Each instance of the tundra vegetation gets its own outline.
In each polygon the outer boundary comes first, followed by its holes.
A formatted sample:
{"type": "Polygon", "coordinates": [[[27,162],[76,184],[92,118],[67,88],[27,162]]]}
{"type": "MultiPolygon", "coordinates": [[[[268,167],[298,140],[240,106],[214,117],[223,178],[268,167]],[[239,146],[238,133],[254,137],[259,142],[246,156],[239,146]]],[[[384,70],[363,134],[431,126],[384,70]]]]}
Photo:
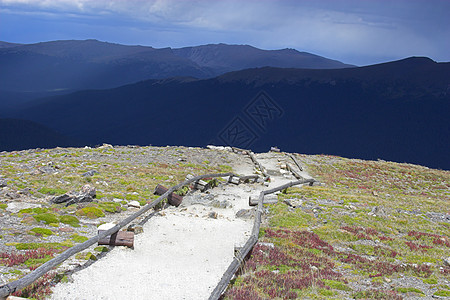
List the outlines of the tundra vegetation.
{"type": "MultiPolygon", "coordinates": [[[[152,194],[156,185],[173,186],[183,180],[187,174],[199,174],[229,172],[230,155],[205,149],[180,147],[116,147],[106,146],[97,148],[70,148],[38,149],[0,153],[0,179],[7,184],[0,188],[0,266],[1,284],[18,279],[73,245],[83,242],[97,233],[97,227],[103,223],[123,219],[138,209],[128,207],[129,202],[138,201],[141,206],[157,198],[152,194]],[[94,201],[69,205],[49,203],[53,197],[67,193],[78,193],[86,183],[96,188],[94,201]],[[24,207],[17,210],[11,210],[18,205],[24,207]]],[[[51,286],[58,281],[67,279],[64,268],[60,268],[48,273],[33,284],[14,295],[40,299],[51,293],[51,286]]],[[[107,251],[108,247],[92,247],[72,258],[79,264],[94,259],[100,254],[107,251]]],[[[186,193],[185,187],[179,193],[186,193]]]]}
{"type": "Polygon", "coordinates": [[[310,174],[325,184],[324,186],[310,186],[290,189],[278,195],[279,203],[267,205],[268,210],[267,221],[260,231],[260,241],[236,278],[226,292],[225,299],[398,299],[425,296],[444,296],[450,293],[449,283],[450,267],[444,260],[450,258],[450,172],[430,169],[421,166],[381,161],[366,161],[321,155],[315,156],[297,155],[298,159],[303,163],[310,174]],[[294,208],[286,203],[301,203],[294,208]]]}
{"type": "MultiPolygon", "coordinates": [[[[450,267],[443,262],[450,257],[449,221],[450,172],[430,169],[420,166],[380,161],[366,161],[321,155],[317,156],[297,155],[298,161],[302,163],[310,174],[326,185],[320,186],[290,188],[278,195],[278,203],[265,206],[268,210],[260,231],[260,241],[226,292],[225,299],[293,299],[297,298],[330,299],[354,298],[359,299],[396,299],[434,295],[444,297],[450,293],[449,282],[450,267]]],[[[105,147],[95,148],[70,148],[40,149],[0,153],[0,177],[8,184],[0,189],[0,273],[3,283],[18,279],[64,250],[96,234],[98,226],[103,223],[124,218],[136,209],[128,206],[131,201],[137,201],[142,205],[154,200],[153,189],[158,184],[172,186],[182,181],[187,174],[229,172],[237,155],[232,153],[195,148],[177,147],[105,147]],[[70,192],[79,192],[86,183],[96,188],[95,201],[69,205],[49,203],[50,198],[70,192]],[[18,210],[10,209],[18,203],[31,204],[18,210]]],[[[58,281],[68,281],[62,266],[49,273],[15,295],[40,299],[51,293],[51,286],[58,281]]],[[[78,263],[91,261],[108,251],[108,247],[92,247],[72,258],[78,263]]],[[[185,187],[179,193],[187,192],[185,187]]]]}

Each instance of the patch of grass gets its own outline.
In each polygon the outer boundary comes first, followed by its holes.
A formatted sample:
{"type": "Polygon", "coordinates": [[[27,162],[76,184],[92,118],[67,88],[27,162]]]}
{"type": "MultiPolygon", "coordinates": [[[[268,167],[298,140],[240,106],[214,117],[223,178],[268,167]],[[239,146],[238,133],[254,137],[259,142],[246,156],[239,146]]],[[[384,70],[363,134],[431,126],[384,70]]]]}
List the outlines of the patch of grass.
{"type": "Polygon", "coordinates": [[[396,288],[396,290],[402,293],[407,293],[411,292],[419,294],[424,295],[424,292],[419,289],[410,287],[406,288],[407,287],[398,287],[400,288],[396,288]]]}
{"type": "Polygon", "coordinates": [[[33,217],[37,222],[41,222],[42,221],[47,224],[57,224],[59,223],[59,219],[57,215],[50,213],[40,213],[42,214],[33,215],[33,217]]]}
{"type": "Polygon", "coordinates": [[[88,240],[88,238],[87,237],[76,234],[72,234],[74,235],[71,235],[71,239],[76,243],[82,243],[88,240]]]}
{"type": "Polygon", "coordinates": [[[76,211],[76,215],[82,217],[86,217],[91,219],[95,219],[100,217],[104,217],[105,216],[104,212],[100,209],[96,207],[86,207],[76,211]]]}
{"type": "Polygon", "coordinates": [[[450,291],[448,290],[440,290],[436,292],[432,295],[443,297],[450,297],[450,291]]]}
{"type": "Polygon", "coordinates": [[[422,279],[423,283],[433,285],[433,284],[437,284],[438,282],[439,281],[435,278],[424,278],[426,279],[422,279]]]}
{"type": "Polygon", "coordinates": [[[49,229],[36,227],[36,228],[31,229],[30,231],[36,234],[44,236],[44,237],[47,236],[53,235],[53,232],[49,229]]]}
{"type": "Polygon", "coordinates": [[[42,187],[37,191],[43,194],[56,195],[62,195],[68,192],[67,191],[67,190],[59,188],[54,188],[42,187]]]}
{"type": "Polygon", "coordinates": [[[74,216],[70,215],[63,215],[59,217],[60,222],[71,226],[73,227],[77,227],[81,226],[79,224],[80,222],[78,218],[74,216]]]}
{"type": "Polygon", "coordinates": [[[29,250],[41,248],[50,249],[61,249],[71,247],[73,246],[73,243],[69,241],[64,241],[66,242],[56,243],[10,243],[9,245],[13,246],[18,250],[29,250]]]}
{"type": "Polygon", "coordinates": [[[112,202],[101,202],[103,203],[99,203],[99,207],[105,211],[108,212],[112,213],[116,213],[121,212],[121,205],[120,203],[112,202]]]}
{"type": "Polygon", "coordinates": [[[344,283],[339,281],[331,280],[323,280],[324,284],[332,289],[336,289],[344,291],[350,291],[353,290],[344,283]]]}

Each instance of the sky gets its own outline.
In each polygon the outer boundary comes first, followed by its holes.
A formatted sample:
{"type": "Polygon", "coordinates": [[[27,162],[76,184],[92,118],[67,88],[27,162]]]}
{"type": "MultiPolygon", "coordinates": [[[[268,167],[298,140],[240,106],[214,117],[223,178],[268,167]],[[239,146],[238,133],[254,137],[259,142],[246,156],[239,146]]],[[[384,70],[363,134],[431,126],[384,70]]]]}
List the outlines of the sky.
{"type": "Polygon", "coordinates": [[[20,43],[34,43],[53,40],[90,39],[129,45],[143,45],[158,48],[170,47],[175,48],[215,43],[246,44],[263,49],[277,49],[292,48],[361,66],[405,58],[411,56],[427,56],[436,61],[450,61],[450,0],[238,0],[46,0],[0,0],[0,41],[20,43]]]}

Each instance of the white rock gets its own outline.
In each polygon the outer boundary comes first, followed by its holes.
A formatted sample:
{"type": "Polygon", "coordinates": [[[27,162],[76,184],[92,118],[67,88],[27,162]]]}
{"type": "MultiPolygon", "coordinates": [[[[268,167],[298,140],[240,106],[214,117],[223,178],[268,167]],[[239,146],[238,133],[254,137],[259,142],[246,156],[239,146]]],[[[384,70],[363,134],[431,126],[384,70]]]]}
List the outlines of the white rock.
{"type": "Polygon", "coordinates": [[[98,230],[107,230],[115,226],[117,224],[111,223],[105,223],[101,225],[98,228],[98,230]]]}
{"type": "Polygon", "coordinates": [[[11,213],[17,213],[21,210],[24,209],[41,207],[41,205],[39,204],[30,203],[22,202],[7,202],[8,205],[5,210],[11,213]]]}
{"type": "Polygon", "coordinates": [[[134,200],[132,202],[131,200],[128,204],[128,207],[132,207],[139,208],[141,207],[138,201],[134,200]]]}

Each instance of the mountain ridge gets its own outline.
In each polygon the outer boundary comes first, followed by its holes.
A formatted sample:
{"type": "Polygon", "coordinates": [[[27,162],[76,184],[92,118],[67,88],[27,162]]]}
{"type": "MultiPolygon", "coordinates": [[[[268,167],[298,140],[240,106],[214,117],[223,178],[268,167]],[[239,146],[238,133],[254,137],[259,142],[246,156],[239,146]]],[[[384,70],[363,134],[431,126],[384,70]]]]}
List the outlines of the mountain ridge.
{"type": "MultiPolygon", "coordinates": [[[[16,112],[12,117],[32,120],[41,123],[70,137],[92,144],[107,142],[112,144],[171,145],[201,146],[211,143],[250,147],[256,151],[263,151],[275,145],[288,151],[310,154],[325,153],[348,157],[368,159],[380,159],[420,164],[433,167],[450,169],[446,151],[450,146],[448,117],[450,110],[450,93],[447,88],[450,81],[450,64],[434,62],[430,60],[412,58],[382,65],[338,70],[313,70],[268,68],[250,69],[230,73],[210,79],[177,78],[161,80],[148,80],[112,89],[80,91],[72,94],[41,99],[36,105],[16,112]],[[251,109],[263,107],[258,98],[261,93],[278,113],[258,124],[258,116],[252,115],[251,109]],[[225,138],[226,130],[238,125],[246,129],[252,143],[241,145],[225,138]],[[408,76],[400,80],[402,72],[408,72],[408,76]],[[424,80],[422,76],[425,68],[427,76],[424,80]]],[[[267,115],[273,112],[263,111],[267,115]]]]}

